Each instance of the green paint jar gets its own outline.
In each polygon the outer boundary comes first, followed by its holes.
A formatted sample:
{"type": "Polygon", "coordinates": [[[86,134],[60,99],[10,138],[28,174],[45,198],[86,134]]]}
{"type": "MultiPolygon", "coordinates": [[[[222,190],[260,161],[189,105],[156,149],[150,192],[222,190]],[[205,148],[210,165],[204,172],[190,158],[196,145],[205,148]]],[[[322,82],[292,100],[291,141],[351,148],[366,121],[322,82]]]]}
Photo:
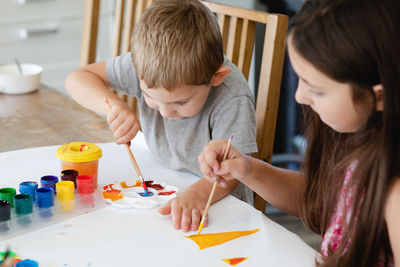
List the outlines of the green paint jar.
{"type": "Polygon", "coordinates": [[[5,187],[7,188],[1,188],[0,191],[0,200],[4,200],[9,202],[11,208],[14,207],[14,198],[16,194],[16,189],[12,188],[5,187]]]}

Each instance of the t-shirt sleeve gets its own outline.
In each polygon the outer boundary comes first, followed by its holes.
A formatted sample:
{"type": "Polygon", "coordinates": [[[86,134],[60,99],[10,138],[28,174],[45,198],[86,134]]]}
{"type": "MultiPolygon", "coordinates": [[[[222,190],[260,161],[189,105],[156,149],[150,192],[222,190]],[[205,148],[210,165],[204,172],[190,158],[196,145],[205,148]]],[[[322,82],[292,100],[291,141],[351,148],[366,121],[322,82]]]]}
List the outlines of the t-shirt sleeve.
{"type": "Polygon", "coordinates": [[[109,82],[112,88],[117,91],[128,95],[133,96],[139,99],[141,94],[139,79],[132,61],[131,57],[131,53],[126,53],[122,55],[108,60],[107,59],[106,66],[106,74],[109,82]]]}
{"type": "Polygon", "coordinates": [[[234,136],[231,144],[242,153],[250,154],[257,151],[255,117],[254,103],[249,96],[240,95],[232,98],[221,105],[213,120],[212,139],[228,139],[232,132],[234,136]]]}

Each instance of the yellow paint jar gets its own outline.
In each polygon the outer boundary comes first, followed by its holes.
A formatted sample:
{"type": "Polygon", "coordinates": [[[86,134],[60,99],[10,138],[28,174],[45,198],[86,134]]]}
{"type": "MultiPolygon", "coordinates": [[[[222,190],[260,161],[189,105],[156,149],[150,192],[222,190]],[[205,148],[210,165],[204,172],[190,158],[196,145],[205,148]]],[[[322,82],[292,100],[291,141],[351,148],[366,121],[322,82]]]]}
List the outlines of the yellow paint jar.
{"type": "Polygon", "coordinates": [[[60,146],[57,150],[57,156],[61,161],[61,167],[62,171],[70,169],[77,170],[79,175],[93,175],[93,186],[96,190],[97,186],[98,166],[98,161],[102,154],[102,150],[96,145],[91,143],[85,142],[73,142],[60,146]]]}
{"type": "Polygon", "coordinates": [[[75,192],[75,186],[73,182],[71,181],[61,181],[56,184],[57,199],[58,199],[60,206],[61,210],[65,211],[69,211],[74,209],[75,205],[74,206],[75,192]]]}
{"type": "Polygon", "coordinates": [[[75,187],[73,182],[71,181],[61,181],[56,184],[56,187],[57,197],[59,201],[67,201],[74,200],[75,198],[75,187]]]}

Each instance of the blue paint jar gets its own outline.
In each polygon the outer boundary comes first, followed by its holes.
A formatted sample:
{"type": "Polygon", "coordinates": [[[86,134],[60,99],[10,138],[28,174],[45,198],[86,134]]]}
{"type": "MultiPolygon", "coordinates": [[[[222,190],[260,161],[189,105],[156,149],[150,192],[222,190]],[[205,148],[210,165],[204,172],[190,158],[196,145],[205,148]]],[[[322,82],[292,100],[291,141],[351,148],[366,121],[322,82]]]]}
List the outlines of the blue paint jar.
{"type": "Polygon", "coordinates": [[[38,262],[35,261],[30,259],[27,259],[23,260],[19,262],[14,266],[16,267],[37,267],[39,266],[38,262]]]}
{"type": "Polygon", "coordinates": [[[54,205],[54,196],[53,189],[48,187],[41,187],[36,190],[36,203],[39,209],[39,216],[44,217],[48,217],[52,216],[52,208],[54,205]]]}
{"type": "Polygon", "coordinates": [[[52,188],[53,189],[53,193],[56,194],[56,190],[55,186],[58,181],[58,176],[48,175],[46,176],[41,177],[41,186],[44,187],[52,188]]]}
{"type": "Polygon", "coordinates": [[[19,189],[20,193],[23,193],[31,195],[33,202],[35,202],[36,189],[38,188],[38,184],[34,181],[27,181],[19,184],[19,189]]]}

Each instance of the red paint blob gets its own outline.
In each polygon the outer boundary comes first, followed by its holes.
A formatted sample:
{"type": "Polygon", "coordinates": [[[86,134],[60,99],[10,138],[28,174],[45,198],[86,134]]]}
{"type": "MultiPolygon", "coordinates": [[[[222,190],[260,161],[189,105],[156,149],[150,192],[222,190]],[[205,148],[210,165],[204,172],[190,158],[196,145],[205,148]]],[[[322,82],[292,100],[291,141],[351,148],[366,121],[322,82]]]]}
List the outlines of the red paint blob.
{"type": "Polygon", "coordinates": [[[153,184],[154,181],[150,180],[149,181],[145,181],[147,187],[150,187],[156,190],[162,190],[165,188],[160,184],[153,184]]]}
{"type": "Polygon", "coordinates": [[[176,192],[177,191],[170,191],[166,192],[161,192],[157,195],[170,195],[176,192]]]}

